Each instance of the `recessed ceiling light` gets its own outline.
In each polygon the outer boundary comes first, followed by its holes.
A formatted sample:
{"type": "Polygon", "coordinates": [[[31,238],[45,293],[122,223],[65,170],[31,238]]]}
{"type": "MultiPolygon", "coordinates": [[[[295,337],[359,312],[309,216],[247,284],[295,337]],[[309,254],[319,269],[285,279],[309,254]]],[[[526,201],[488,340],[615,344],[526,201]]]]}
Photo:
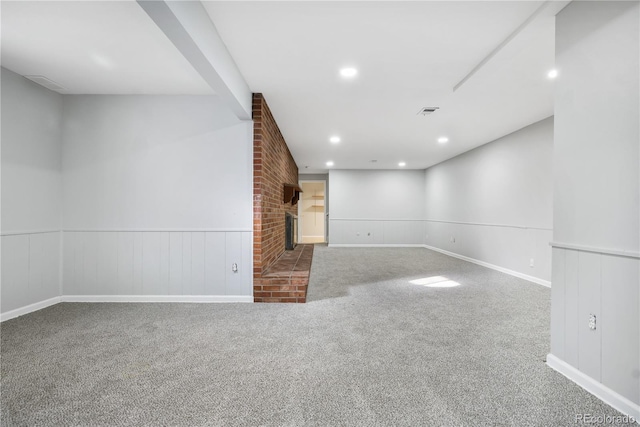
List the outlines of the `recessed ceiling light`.
{"type": "Polygon", "coordinates": [[[340,71],[340,75],[343,77],[347,78],[351,78],[356,76],[358,72],[356,68],[350,67],[345,67],[347,68],[342,68],[340,71]]]}
{"type": "Polygon", "coordinates": [[[556,69],[551,69],[548,73],[547,75],[549,79],[555,79],[558,75],[558,70],[556,69]]]}
{"type": "Polygon", "coordinates": [[[398,166],[402,167],[406,166],[406,163],[404,162],[400,162],[399,161],[398,166]]]}
{"type": "Polygon", "coordinates": [[[448,142],[449,141],[448,137],[443,137],[445,136],[438,138],[438,143],[439,143],[443,144],[448,142]]]}
{"type": "Polygon", "coordinates": [[[331,136],[329,139],[330,142],[336,144],[334,143],[339,143],[341,140],[342,139],[338,136],[331,136]]]}
{"type": "Polygon", "coordinates": [[[334,162],[332,161],[327,161],[326,164],[326,166],[330,167],[334,165],[334,162]]]}

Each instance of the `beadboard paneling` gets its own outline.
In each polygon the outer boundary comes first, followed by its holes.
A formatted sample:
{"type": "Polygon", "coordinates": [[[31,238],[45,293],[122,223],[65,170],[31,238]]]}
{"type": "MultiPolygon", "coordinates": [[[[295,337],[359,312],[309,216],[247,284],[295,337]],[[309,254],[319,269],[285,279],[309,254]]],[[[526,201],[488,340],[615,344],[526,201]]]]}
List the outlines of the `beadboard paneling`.
{"type": "Polygon", "coordinates": [[[2,253],[2,279],[1,312],[4,313],[46,300],[60,296],[60,232],[54,231],[53,232],[20,234],[16,235],[5,235],[1,237],[2,253]]]}
{"type": "Polygon", "coordinates": [[[638,311],[640,292],[640,259],[554,247],[554,271],[552,287],[552,308],[551,349],[552,355],[576,368],[590,378],[615,391],[635,404],[640,404],[640,315],[638,311]],[[588,326],[589,314],[596,314],[596,330],[590,330],[588,326]]]}
{"type": "Polygon", "coordinates": [[[239,295],[252,296],[251,277],[251,232],[166,231],[64,231],[64,256],[63,295],[239,295]],[[238,264],[238,272],[232,272],[232,263],[238,264]]]}

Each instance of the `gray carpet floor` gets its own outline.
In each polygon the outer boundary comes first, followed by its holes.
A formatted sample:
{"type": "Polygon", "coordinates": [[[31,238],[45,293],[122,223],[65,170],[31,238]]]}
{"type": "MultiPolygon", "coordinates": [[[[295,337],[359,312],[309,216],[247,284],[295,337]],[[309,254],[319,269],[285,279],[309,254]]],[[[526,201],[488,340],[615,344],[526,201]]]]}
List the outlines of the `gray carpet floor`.
{"type": "Polygon", "coordinates": [[[332,248],[316,246],[307,304],[115,304],[63,303],[1,324],[1,425],[91,426],[160,425],[185,426],[558,426],[576,425],[576,414],[621,415],[544,364],[549,348],[550,289],[421,248],[332,248]],[[410,284],[410,280],[441,275],[461,285],[456,287],[434,288],[410,284]]]}

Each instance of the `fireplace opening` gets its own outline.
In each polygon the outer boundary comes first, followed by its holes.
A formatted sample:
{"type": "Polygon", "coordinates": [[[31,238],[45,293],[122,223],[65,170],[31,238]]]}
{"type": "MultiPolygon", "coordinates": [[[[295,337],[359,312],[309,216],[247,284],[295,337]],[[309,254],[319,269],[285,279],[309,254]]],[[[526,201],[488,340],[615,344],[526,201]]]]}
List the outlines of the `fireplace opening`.
{"type": "Polygon", "coordinates": [[[297,244],[297,237],[298,217],[289,213],[285,213],[285,250],[293,250],[297,244]]]}

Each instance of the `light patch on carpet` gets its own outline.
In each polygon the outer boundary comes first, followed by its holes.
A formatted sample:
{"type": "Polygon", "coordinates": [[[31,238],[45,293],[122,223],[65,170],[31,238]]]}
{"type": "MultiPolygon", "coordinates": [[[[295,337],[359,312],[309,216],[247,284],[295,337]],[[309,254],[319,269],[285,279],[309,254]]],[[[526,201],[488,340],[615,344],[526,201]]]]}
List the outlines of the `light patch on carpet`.
{"type": "Polygon", "coordinates": [[[456,287],[460,285],[460,283],[451,280],[446,277],[442,276],[434,276],[430,277],[422,278],[409,281],[411,284],[423,286],[428,287],[443,288],[447,288],[456,287]]]}

